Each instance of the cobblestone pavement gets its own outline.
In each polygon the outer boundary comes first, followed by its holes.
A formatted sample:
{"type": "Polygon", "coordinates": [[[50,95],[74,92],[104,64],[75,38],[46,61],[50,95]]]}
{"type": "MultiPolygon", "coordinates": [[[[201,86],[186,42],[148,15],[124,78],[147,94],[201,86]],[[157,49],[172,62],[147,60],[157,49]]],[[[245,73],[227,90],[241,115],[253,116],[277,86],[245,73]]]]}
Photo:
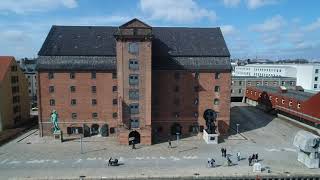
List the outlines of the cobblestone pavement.
{"type": "MultiPolygon", "coordinates": [[[[200,135],[179,140],[179,142],[173,140],[173,148],[169,148],[167,143],[156,144],[151,146],[139,146],[134,150],[127,146],[117,144],[115,137],[92,137],[83,139],[83,147],[84,153],[80,154],[80,143],[78,139],[60,143],[53,141],[51,137],[39,138],[37,130],[32,130],[10,142],[0,147],[0,179],[5,179],[26,178],[30,177],[35,178],[39,177],[46,178],[65,178],[78,177],[82,175],[93,177],[132,177],[165,176],[191,176],[195,174],[202,176],[216,176],[245,175],[252,174],[252,167],[249,167],[247,157],[253,153],[259,153],[259,158],[263,168],[270,167],[272,174],[282,174],[286,173],[297,174],[320,174],[319,169],[308,169],[296,160],[297,156],[296,148],[292,144],[295,133],[300,129],[286,122],[262,112],[253,107],[243,106],[238,106],[232,107],[232,116],[231,127],[236,130],[236,124],[240,124],[239,127],[240,134],[236,134],[232,132],[228,139],[224,139],[223,142],[217,145],[206,145],[200,135]],[[231,159],[235,165],[229,167],[225,166],[225,160],[221,155],[220,150],[221,146],[227,148],[227,153],[231,155],[231,159]],[[123,164],[117,167],[107,167],[105,161],[110,157],[118,158],[123,164]],[[214,168],[208,168],[206,162],[209,157],[213,157],[216,160],[218,167],[214,168]],[[239,150],[243,158],[241,161],[237,162],[235,155],[239,150]]],[[[265,174],[268,172],[263,172],[260,174],[265,174]]]]}

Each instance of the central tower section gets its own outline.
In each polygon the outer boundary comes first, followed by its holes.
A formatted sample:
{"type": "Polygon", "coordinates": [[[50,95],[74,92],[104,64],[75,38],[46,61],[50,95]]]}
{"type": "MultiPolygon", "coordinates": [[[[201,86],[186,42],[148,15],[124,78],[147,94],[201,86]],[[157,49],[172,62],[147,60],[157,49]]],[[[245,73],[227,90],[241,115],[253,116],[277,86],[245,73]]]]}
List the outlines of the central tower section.
{"type": "Polygon", "coordinates": [[[118,136],[120,144],[129,144],[133,143],[152,144],[151,135],[151,102],[152,56],[152,28],[148,25],[142,22],[137,19],[133,19],[119,27],[119,28],[115,34],[116,42],[117,66],[118,94],[118,129],[119,131],[118,136]]]}

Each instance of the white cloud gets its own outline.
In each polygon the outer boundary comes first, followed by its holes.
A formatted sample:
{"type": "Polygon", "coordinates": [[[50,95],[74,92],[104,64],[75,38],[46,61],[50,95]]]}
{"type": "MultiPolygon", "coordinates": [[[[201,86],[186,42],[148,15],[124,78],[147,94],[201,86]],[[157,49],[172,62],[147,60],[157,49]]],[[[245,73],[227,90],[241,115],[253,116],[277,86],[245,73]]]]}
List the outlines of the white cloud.
{"type": "Polygon", "coordinates": [[[236,32],[236,30],[234,26],[232,25],[221,25],[220,27],[222,32],[224,36],[230,36],[235,34],[236,32]]]}
{"type": "Polygon", "coordinates": [[[304,34],[300,32],[296,31],[297,32],[290,32],[286,35],[289,41],[293,43],[300,43],[302,42],[304,38],[304,34]]]}
{"type": "Polygon", "coordinates": [[[271,32],[280,30],[282,27],[286,25],[286,21],[285,20],[282,16],[278,15],[277,15],[273,17],[264,21],[262,24],[258,24],[254,25],[249,28],[250,29],[257,32],[271,32]]]}
{"type": "Polygon", "coordinates": [[[199,7],[199,5],[193,0],[178,0],[180,1],[172,0],[140,0],[140,7],[143,13],[145,13],[151,17],[151,19],[158,20],[162,20],[175,22],[179,23],[188,22],[192,22],[205,18],[212,20],[216,20],[216,14],[214,11],[199,7]]]}
{"type": "Polygon", "coordinates": [[[78,17],[67,19],[66,20],[62,19],[55,21],[54,24],[59,25],[91,25],[89,26],[96,25],[104,25],[102,26],[111,25],[121,25],[134,18],[127,16],[111,15],[113,16],[90,16],[78,17]]]}
{"type": "Polygon", "coordinates": [[[305,26],[303,29],[306,31],[310,32],[314,31],[318,29],[320,29],[320,18],[317,19],[317,20],[309,25],[305,26]]]}
{"type": "Polygon", "coordinates": [[[237,7],[241,2],[241,0],[223,0],[224,5],[227,7],[237,7]]]}
{"type": "Polygon", "coordinates": [[[281,42],[281,37],[278,35],[273,34],[269,35],[270,34],[266,34],[262,36],[262,40],[265,44],[269,45],[273,45],[277,44],[281,42]]]}
{"type": "Polygon", "coordinates": [[[75,0],[1,0],[0,7],[0,11],[11,12],[13,12],[19,14],[23,14],[33,12],[45,12],[54,9],[62,7],[69,8],[74,8],[78,6],[77,1],[75,0]]]}
{"type": "Polygon", "coordinates": [[[250,9],[255,9],[268,5],[275,4],[279,2],[279,0],[247,0],[247,7],[250,9]]]}

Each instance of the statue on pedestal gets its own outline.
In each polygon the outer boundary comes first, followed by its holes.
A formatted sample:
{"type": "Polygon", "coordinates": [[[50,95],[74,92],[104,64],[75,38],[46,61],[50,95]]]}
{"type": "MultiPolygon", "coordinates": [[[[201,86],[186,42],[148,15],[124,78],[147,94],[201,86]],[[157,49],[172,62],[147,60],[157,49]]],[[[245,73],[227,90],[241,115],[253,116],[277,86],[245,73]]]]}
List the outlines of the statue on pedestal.
{"type": "Polygon", "coordinates": [[[58,125],[58,112],[57,114],[56,110],[53,110],[51,114],[51,122],[53,123],[54,133],[56,133],[60,132],[60,129],[58,125]]]}

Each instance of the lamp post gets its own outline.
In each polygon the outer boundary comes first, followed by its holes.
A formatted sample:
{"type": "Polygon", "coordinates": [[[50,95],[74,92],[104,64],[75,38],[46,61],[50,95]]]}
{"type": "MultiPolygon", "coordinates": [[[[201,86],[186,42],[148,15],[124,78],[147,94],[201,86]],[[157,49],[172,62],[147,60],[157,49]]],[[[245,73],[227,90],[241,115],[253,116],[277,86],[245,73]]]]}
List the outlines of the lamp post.
{"type": "Polygon", "coordinates": [[[83,154],[83,149],[82,142],[83,134],[81,134],[80,137],[80,146],[81,154],[83,154]]]}
{"type": "Polygon", "coordinates": [[[239,134],[239,125],[241,124],[236,124],[237,127],[236,132],[237,130],[237,134],[239,134]]]}

